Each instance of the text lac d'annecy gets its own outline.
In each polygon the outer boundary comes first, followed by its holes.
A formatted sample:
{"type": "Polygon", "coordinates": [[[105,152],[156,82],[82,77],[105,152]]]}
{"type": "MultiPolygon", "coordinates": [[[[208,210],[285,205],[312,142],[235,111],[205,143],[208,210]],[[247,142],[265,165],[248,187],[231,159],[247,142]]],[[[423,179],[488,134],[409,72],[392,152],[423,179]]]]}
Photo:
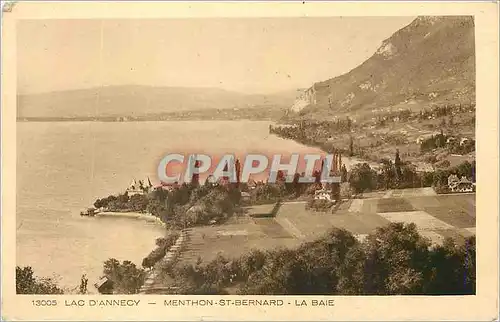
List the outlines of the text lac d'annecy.
{"type": "Polygon", "coordinates": [[[84,306],[98,307],[111,306],[118,306],[122,307],[129,306],[138,306],[140,302],[140,300],[128,300],[122,299],[124,300],[87,300],[89,301],[83,300],[65,300],[65,306],[75,307],[84,306]]]}

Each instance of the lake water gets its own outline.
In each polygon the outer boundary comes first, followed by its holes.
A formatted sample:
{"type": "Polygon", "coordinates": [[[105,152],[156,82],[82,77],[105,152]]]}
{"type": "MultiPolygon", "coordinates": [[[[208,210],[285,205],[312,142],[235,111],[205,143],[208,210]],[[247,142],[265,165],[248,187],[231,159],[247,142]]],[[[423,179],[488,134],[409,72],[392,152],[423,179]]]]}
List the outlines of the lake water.
{"type": "Polygon", "coordinates": [[[111,257],[121,260],[130,260],[140,266],[143,258],[153,249],[155,238],[163,234],[162,228],[154,224],[126,218],[81,218],[78,212],[93,203],[96,198],[124,191],[133,177],[141,179],[149,175],[154,184],[158,182],[156,174],[159,161],[166,153],[192,151],[220,154],[228,152],[239,154],[247,152],[298,153],[318,151],[268,134],[269,122],[239,121],[184,121],[180,122],[151,122],[109,123],[91,122],[17,123],[17,228],[16,259],[17,265],[33,267],[37,276],[57,276],[61,285],[75,288],[84,272],[89,278],[89,287],[101,275],[103,262],[111,257]]]}

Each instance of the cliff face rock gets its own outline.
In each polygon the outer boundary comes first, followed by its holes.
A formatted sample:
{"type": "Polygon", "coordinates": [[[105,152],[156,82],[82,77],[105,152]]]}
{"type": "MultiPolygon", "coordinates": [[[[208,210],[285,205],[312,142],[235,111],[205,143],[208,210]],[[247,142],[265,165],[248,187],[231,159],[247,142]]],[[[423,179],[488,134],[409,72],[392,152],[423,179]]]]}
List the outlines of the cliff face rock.
{"type": "Polygon", "coordinates": [[[418,17],[412,23],[396,32],[389,38],[384,40],[376,52],[366,61],[346,74],[321,82],[315,83],[302,97],[307,103],[298,104],[302,109],[295,108],[294,111],[303,110],[301,114],[313,117],[344,114],[360,114],[377,111],[396,106],[417,109],[433,103],[475,103],[475,49],[473,16],[437,16],[435,17],[418,17]]]}

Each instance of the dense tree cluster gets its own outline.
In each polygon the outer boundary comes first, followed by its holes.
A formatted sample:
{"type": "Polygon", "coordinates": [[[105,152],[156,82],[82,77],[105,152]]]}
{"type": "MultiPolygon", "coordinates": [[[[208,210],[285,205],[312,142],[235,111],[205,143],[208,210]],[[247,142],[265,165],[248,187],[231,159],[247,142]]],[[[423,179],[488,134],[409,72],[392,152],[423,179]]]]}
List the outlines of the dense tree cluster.
{"type": "Polygon", "coordinates": [[[441,133],[430,137],[426,139],[421,142],[420,147],[421,151],[424,152],[431,151],[438,148],[444,148],[451,153],[464,155],[476,150],[475,149],[475,140],[471,139],[462,140],[461,138],[457,138],[445,135],[441,132],[441,133]]]}
{"type": "Polygon", "coordinates": [[[351,186],[356,193],[361,193],[367,191],[375,190],[376,186],[376,177],[377,173],[372,169],[368,163],[361,163],[353,166],[349,178],[349,182],[351,186]]]}
{"type": "Polygon", "coordinates": [[[137,194],[129,197],[127,193],[125,193],[117,196],[111,195],[105,198],[97,199],[94,203],[94,207],[98,209],[103,208],[109,211],[131,211],[142,212],[146,211],[149,203],[149,199],[147,195],[143,195],[137,194]]]}
{"type": "Polygon", "coordinates": [[[33,269],[29,266],[23,267],[16,266],[16,294],[62,294],[64,293],[62,289],[58,287],[56,283],[50,278],[43,278],[35,276],[33,269]]]}
{"type": "Polygon", "coordinates": [[[358,241],[352,234],[344,230],[334,229],[324,237],[312,242],[306,243],[295,249],[280,249],[269,251],[253,251],[237,259],[228,259],[220,256],[205,265],[200,261],[195,265],[183,265],[170,273],[172,278],[177,279],[178,294],[225,294],[310,295],[404,295],[430,294],[434,295],[475,294],[475,246],[475,237],[471,237],[460,243],[447,239],[443,245],[431,247],[429,241],[421,236],[413,224],[393,223],[387,226],[379,228],[362,242],[358,241]]]}
{"type": "MultiPolygon", "coordinates": [[[[378,141],[370,140],[364,148],[360,142],[354,142],[351,137],[352,133],[365,132],[369,138],[371,133],[370,129],[390,126],[395,123],[410,122],[416,125],[425,120],[431,121],[422,123],[421,127],[431,129],[448,127],[452,128],[458,125],[475,126],[475,103],[450,104],[433,105],[426,109],[416,112],[407,109],[382,113],[371,119],[360,119],[357,123],[349,118],[343,119],[336,119],[329,121],[318,121],[306,119],[293,120],[293,119],[283,121],[291,123],[283,126],[270,126],[269,132],[286,139],[290,139],[306,145],[317,147],[329,153],[337,151],[350,156],[356,155],[364,159],[374,160],[376,156],[373,149],[383,145],[399,145],[411,143],[406,135],[394,133],[385,133],[378,141]],[[440,125],[432,120],[442,120],[440,125]]],[[[466,154],[475,150],[474,140],[463,143],[452,141],[443,143],[439,135],[426,140],[421,147],[421,153],[440,147],[446,147],[449,152],[455,154],[466,154]]]]}
{"type": "Polygon", "coordinates": [[[195,186],[186,184],[179,189],[170,192],[167,201],[168,204],[166,212],[166,223],[174,228],[182,228],[201,225],[205,225],[216,222],[221,223],[231,217],[235,212],[241,196],[240,190],[234,185],[213,185],[195,186]]]}
{"type": "Polygon", "coordinates": [[[464,103],[462,104],[447,104],[443,105],[435,106],[429,109],[425,109],[417,114],[419,119],[422,120],[434,117],[439,117],[452,116],[459,113],[475,113],[475,103],[470,104],[468,103],[464,103]]]}
{"type": "Polygon", "coordinates": [[[469,139],[464,142],[459,142],[458,140],[454,140],[448,143],[446,147],[450,153],[464,155],[469,153],[475,151],[475,147],[476,143],[474,139],[469,139]]]}
{"type": "Polygon", "coordinates": [[[381,167],[378,172],[372,169],[368,163],[362,163],[354,165],[349,174],[349,182],[355,193],[367,192],[376,190],[397,189],[427,187],[433,187],[439,192],[448,186],[448,175],[455,174],[459,177],[465,177],[475,182],[475,161],[471,163],[466,161],[457,166],[445,169],[441,169],[431,172],[417,172],[416,168],[412,163],[401,161],[398,153],[394,161],[385,159],[381,160],[381,167]]]}

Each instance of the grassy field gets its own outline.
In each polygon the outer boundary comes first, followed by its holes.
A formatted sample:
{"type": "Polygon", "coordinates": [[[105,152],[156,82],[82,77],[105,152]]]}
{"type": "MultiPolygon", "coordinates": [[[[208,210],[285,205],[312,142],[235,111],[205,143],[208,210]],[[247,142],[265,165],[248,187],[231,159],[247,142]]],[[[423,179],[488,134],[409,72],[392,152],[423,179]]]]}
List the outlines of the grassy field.
{"type": "Polygon", "coordinates": [[[377,212],[379,213],[392,212],[410,212],[415,210],[412,205],[409,201],[403,198],[389,198],[386,199],[382,198],[384,199],[379,199],[377,206],[377,212]]]}
{"type": "Polygon", "coordinates": [[[298,245],[300,241],[292,235],[274,220],[270,218],[252,218],[246,217],[233,220],[227,224],[207,227],[197,227],[190,230],[189,234],[188,248],[181,254],[180,261],[181,264],[195,264],[199,257],[205,262],[215,259],[218,254],[222,255],[228,258],[234,258],[242,255],[253,249],[262,249],[260,250],[272,249],[276,247],[293,247],[298,245]]]}

